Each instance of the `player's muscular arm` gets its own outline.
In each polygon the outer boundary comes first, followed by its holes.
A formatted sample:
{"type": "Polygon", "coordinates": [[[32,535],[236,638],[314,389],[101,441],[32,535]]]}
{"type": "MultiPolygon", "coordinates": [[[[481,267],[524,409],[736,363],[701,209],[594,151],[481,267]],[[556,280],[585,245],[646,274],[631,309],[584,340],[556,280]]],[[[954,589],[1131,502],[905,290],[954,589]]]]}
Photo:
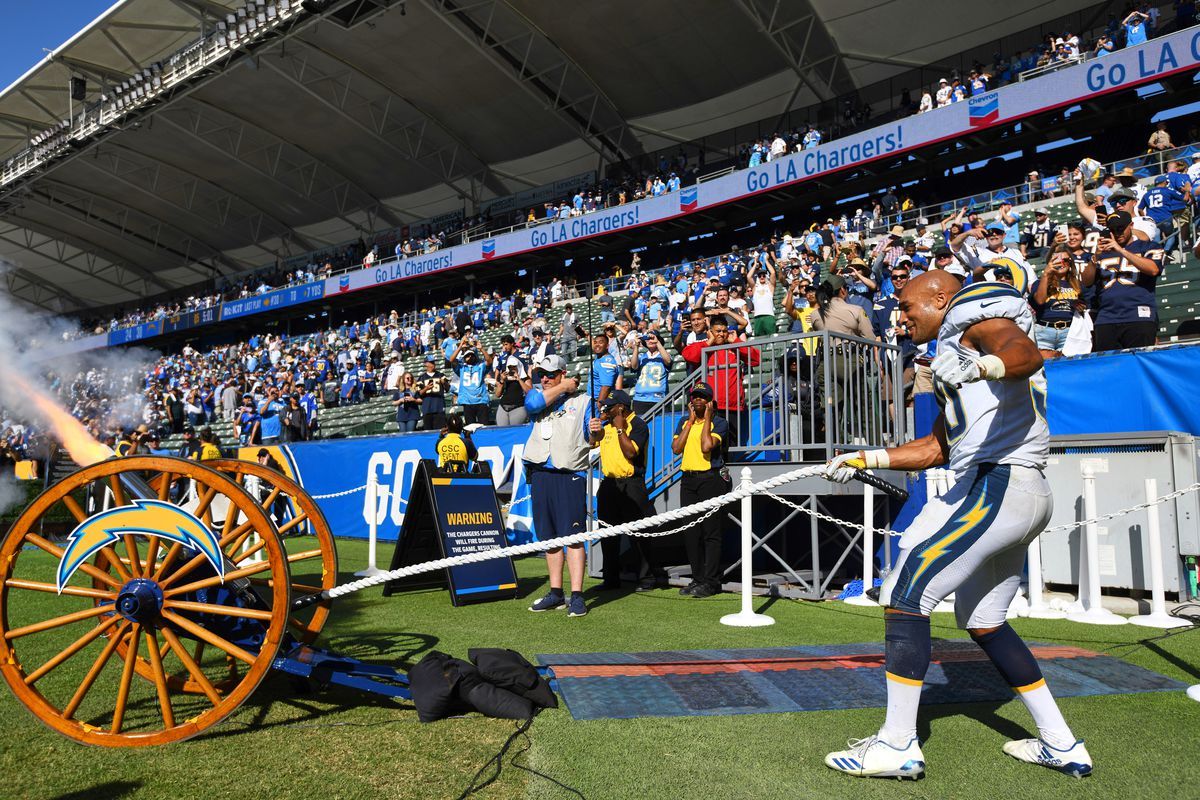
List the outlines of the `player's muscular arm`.
{"type": "Polygon", "coordinates": [[[914,471],[945,465],[949,459],[949,446],[946,439],[944,420],[944,416],[938,415],[930,435],[887,450],[888,468],[897,470],[914,471]]]}
{"type": "Polygon", "coordinates": [[[993,318],[984,320],[970,327],[962,337],[962,342],[985,356],[996,356],[1003,364],[1003,380],[1025,380],[1043,367],[1043,358],[1035,343],[1009,318],[993,318]]]}

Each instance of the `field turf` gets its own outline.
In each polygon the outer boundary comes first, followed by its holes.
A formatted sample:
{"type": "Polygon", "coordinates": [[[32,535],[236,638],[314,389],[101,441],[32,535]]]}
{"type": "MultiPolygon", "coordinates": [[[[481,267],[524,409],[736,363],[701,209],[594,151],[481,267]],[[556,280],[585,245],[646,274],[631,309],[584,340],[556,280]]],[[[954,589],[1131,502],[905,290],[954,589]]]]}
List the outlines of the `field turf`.
{"type": "MultiPolygon", "coordinates": [[[[1011,760],[999,750],[1005,739],[1027,735],[1030,721],[1020,702],[926,707],[920,721],[929,775],[918,783],[856,780],[834,773],[821,763],[824,753],[877,729],[882,710],[575,722],[564,707],[538,716],[529,734],[529,748],[517,760],[590,798],[1022,798],[1200,797],[1195,765],[1199,753],[1200,705],[1178,692],[1064,699],[1063,710],[1078,734],[1086,738],[1098,768],[1085,783],[1011,760]]],[[[422,726],[411,707],[341,690],[302,694],[283,675],[269,678],[249,702],[225,722],[192,741],[146,750],[110,750],[80,746],[42,727],[3,687],[0,692],[0,797],[16,800],[131,798],[454,798],[515,730],[512,722],[469,717],[422,726]]],[[[525,606],[546,589],[541,561],[518,561],[521,599],[454,609],[443,590],[383,598],[377,588],[337,602],[321,643],[364,660],[409,665],[431,648],[464,657],[469,646],[509,646],[530,656],[541,653],[756,647],[883,640],[879,610],[765,599],[756,605],[778,621],[770,629],[728,629],[717,622],[739,602],[731,594],[702,600],[682,598],[673,590],[613,596],[588,592],[593,611],[585,618],[569,620],[563,612],[530,615],[525,606]]],[[[1027,638],[1103,651],[1189,683],[1200,683],[1200,632],[1138,644],[1158,632],[1131,626],[1113,628],[1019,619],[1015,628],[1027,638]]],[[[509,765],[507,758],[501,775],[477,796],[485,798],[555,798],[575,796],[560,785],[509,765]]],[[[339,541],[343,578],[366,562],[363,542],[339,541]]],[[[948,614],[936,614],[934,637],[962,638],[948,614]]],[[[82,674],[90,660],[82,657],[59,668],[82,674]]],[[[509,756],[527,745],[518,739],[509,756]]]]}

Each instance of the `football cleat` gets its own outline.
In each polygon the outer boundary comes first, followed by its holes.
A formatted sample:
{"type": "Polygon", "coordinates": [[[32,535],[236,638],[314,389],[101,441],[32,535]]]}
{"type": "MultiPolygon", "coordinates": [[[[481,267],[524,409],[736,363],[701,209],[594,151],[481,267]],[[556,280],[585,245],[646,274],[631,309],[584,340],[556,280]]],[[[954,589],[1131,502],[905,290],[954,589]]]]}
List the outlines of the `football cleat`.
{"type": "Polygon", "coordinates": [[[829,753],[825,759],[826,766],[844,773],[860,777],[890,777],[915,780],[924,776],[925,766],[923,754],[915,737],[903,748],[897,748],[884,741],[877,736],[872,736],[865,739],[848,741],[848,750],[829,753]]]}
{"type": "Polygon", "coordinates": [[[1047,767],[1071,776],[1081,778],[1090,775],[1093,767],[1092,760],[1082,740],[1076,741],[1070,748],[1063,750],[1056,749],[1037,738],[1010,741],[1003,745],[1004,752],[1019,760],[1047,767]]]}

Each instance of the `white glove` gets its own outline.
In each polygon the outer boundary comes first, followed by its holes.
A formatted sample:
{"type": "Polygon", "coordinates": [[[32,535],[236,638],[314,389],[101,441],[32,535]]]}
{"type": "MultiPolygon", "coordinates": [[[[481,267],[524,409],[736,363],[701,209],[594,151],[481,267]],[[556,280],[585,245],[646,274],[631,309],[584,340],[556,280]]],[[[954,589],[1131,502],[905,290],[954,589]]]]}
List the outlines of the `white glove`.
{"type": "Polygon", "coordinates": [[[1005,370],[1003,362],[997,355],[986,355],[979,358],[963,355],[949,349],[940,353],[930,364],[930,368],[935,378],[955,389],[966,383],[972,383],[981,380],[998,380],[1004,376],[1005,370]]]}
{"type": "Polygon", "coordinates": [[[852,480],[856,471],[866,467],[863,451],[855,451],[836,456],[826,463],[824,475],[828,480],[839,483],[847,483],[852,480]]]}

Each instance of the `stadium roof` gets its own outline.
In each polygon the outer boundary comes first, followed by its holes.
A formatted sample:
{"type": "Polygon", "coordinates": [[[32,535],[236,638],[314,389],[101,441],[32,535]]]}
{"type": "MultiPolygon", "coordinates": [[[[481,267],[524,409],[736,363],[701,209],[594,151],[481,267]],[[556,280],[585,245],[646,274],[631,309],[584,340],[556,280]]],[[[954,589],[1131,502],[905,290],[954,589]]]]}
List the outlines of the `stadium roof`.
{"type": "MultiPolygon", "coordinates": [[[[150,115],[23,182],[14,205],[0,214],[0,258],[16,265],[6,278],[13,294],[46,307],[73,311],[122,303],[354,238],[358,235],[485,202],[610,163],[825,100],[1093,5],[1083,0],[976,5],[967,15],[959,3],[858,0],[615,0],[586,4],[507,0],[336,0],[327,14],[274,45],[230,63],[221,73],[161,105],[150,115]]],[[[69,78],[86,77],[89,98],[188,45],[243,2],[230,0],[122,0],[0,93],[0,159],[24,150],[29,137],[69,116],[69,78]]]]}

